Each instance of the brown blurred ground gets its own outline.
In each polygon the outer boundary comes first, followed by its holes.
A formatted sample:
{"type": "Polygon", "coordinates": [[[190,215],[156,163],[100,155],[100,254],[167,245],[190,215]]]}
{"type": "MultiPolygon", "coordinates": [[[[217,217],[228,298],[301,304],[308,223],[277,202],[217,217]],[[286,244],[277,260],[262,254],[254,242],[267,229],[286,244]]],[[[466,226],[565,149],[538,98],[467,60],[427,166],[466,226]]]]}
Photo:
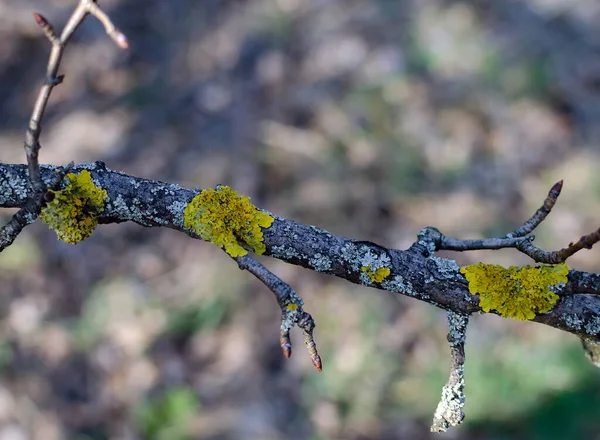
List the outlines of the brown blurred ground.
{"type": "MultiPolygon", "coordinates": [[[[232,186],[269,211],[343,235],[399,248],[408,247],[421,227],[430,224],[457,238],[503,235],[533,213],[553,183],[564,178],[566,186],[555,210],[536,235],[539,246],[556,250],[600,223],[600,47],[600,3],[594,0],[463,1],[403,0],[109,0],[100,2],[132,43],[129,53],[119,53],[95,20],[87,20],[68,49],[61,69],[67,80],[53,94],[42,138],[42,162],[55,164],[99,160],[128,173],[194,187],[232,186]]],[[[124,224],[100,227],[91,239],[74,247],[60,242],[41,224],[34,224],[0,258],[0,440],[43,439],[411,439],[600,438],[600,376],[586,362],[575,338],[541,326],[486,316],[473,318],[467,349],[467,421],[463,427],[445,435],[430,435],[427,429],[448,369],[444,314],[428,305],[353,285],[275,261],[265,263],[300,292],[317,321],[317,339],[326,369],[321,375],[313,369],[296,333],[294,358],[285,362],[278,348],[278,309],[269,292],[216,248],[171,231],[124,224]]],[[[76,0],[0,0],[0,161],[23,163],[22,138],[37,88],[41,83],[49,47],[30,15],[37,9],[59,28],[76,0]]],[[[462,264],[479,261],[521,265],[529,261],[513,251],[451,255],[462,264]]],[[[575,256],[570,263],[579,269],[600,272],[598,248],[575,256]]]]}

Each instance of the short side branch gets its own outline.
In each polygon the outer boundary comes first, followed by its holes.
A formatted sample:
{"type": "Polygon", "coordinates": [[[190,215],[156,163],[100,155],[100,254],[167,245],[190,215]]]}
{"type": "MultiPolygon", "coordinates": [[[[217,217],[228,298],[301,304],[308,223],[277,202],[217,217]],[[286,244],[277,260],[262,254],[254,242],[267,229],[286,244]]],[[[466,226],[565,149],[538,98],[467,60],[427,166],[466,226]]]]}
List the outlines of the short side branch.
{"type": "Polygon", "coordinates": [[[296,325],[303,330],[305,344],[308,350],[313,365],[320,371],[322,371],[322,362],[317,350],[313,335],[315,324],[311,315],[303,310],[303,300],[288,284],[284,282],[255,259],[247,255],[235,258],[240,268],[248,271],[254,275],[266,285],[274,294],[282,312],[280,339],[280,343],[283,354],[287,358],[291,357],[292,351],[291,340],[289,334],[291,329],[296,325]]]}
{"type": "Polygon", "coordinates": [[[105,27],[107,34],[122,48],[127,48],[128,44],[124,35],[115,28],[110,19],[99,7],[94,0],[80,0],[59,37],[54,30],[53,26],[40,13],[34,13],[35,20],[39,24],[52,46],[47,65],[45,81],[38,94],[29,122],[24,144],[28,165],[29,179],[35,194],[42,194],[45,189],[41,178],[38,157],[41,146],[39,142],[42,127],[41,125],[50,95],[54,87],[63,81],[64,75],[57,75],[65,48],[73,34],[89,13],[100,20],[105,27]]]}
{"type": "Polygon", "coordinates": [[[447,237],[434,227],[426,227],[419,234],[421,250],[425,250],[428,257],[433,251],[442,250],[462,251],[481,250],[494,250],[506,248],[514,248],[525,254],[538,263],[556,264],[565,262],[570,256],[583,249],[591,249],[594,244],[600,241],[600,229],[590,234],[583,236],[576,242],[561,250],[548,252],[533,245],[535,237],[529,234],[546,218],[554,206],[563,186],[562,179],[551,188],[542,206],[537,210],[535,214],[520,227],[503,237],[471,240],[460,240],[447,237]],[[429,243],[421,243],[425,241],[429,243]]]}
{"type": "Polygon", "coordinates": [[[581,340],[585,353],[588,358],[595,366],[600,368],[600,342],[599,340],[586,337],[582,337],[581,340]]]}
{"type": "Polygon", "coordinates": [[[464,385],[465,387],[464,374],[465,349],[466,332],[469,316],[448,311],[447,316],[449,329],[448,340],[451,352],[451,366],[449,378],[442,390],[442,396],[434,415],[433,422],[430,428],[432,432],[442,432],[447,431],[450,427],[460,425],[464,418],[463,408],[465,403],[464,385]]]}

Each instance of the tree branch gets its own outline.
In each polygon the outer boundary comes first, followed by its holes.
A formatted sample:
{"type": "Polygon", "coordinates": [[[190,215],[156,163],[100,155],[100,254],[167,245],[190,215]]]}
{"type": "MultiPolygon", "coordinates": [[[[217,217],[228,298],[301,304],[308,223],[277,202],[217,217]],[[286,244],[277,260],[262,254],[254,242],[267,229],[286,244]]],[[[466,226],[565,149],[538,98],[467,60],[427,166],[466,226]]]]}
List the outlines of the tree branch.
{"type": "MultiPolygon", "coordinates": [[[[273,224],[263,231],[266,255],[319,272],[336,276],[354,283],[402,294],[463,315],[480,312],[478,297],[469,293],[467,282],[454,260],[428,256],[422,249],[430,247],[422,236],[409,250],[389,249],[373,243],[340,237],[316,227],[304,225],[275,215],[273,224]],[[367,276],[363,268],[382,262],[387,264],[391,272],[381,283],[375,282],[367,276]]],[[[77,164],[72,171],[89,170],[96,185],[107,191],[106,206],[99,219],[102,224],[130,221],[146,227],[165,227],[181,231],[194,238],[199,238],[183,227],[183,211],[188,204],[201,190],[184,188],[177,185],[139,178],[108,169],[102,162],[77,164]]],[[[600,274],[570,270],[567,284],[556,291],[561,297],[551,311],[536,316],[533,320],[577,335],[600,339],[600,297],[588,294],[600,292],[600,274]]],[[[23,207],[32,193],[27,182],[27,168],[22,165],[0,164],[0,207],[23,207]]],[[[51,166],[41,166],[42,178],[47,185],[57,168],[51,166]]]]}

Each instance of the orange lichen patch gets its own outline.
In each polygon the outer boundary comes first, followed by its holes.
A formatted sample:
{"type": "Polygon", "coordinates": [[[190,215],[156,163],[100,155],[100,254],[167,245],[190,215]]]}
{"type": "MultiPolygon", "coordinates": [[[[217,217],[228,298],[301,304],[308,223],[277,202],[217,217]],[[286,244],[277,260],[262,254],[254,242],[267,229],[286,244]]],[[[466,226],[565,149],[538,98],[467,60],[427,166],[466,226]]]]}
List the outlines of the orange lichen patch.
{"type": "Polygon", "coordinates": [[[521,320],[531,320],[539,313],[543,313],[552,309],[559,297],[550,287],[566,283],[569,269],[566,264],[516,267],[512,266],[507,268],[497,265],[479,263],[460,268],[469,283],[470,294],[480,294],[480,306],[485,313],[494,310],[503,316],[521,320]]]}
{"type": "Polygon", "coordinates": [[[362,266],[360,269],[368,275],[372,282],[377,283],[381,283],[391,272],[389,268],[383,267],[379,267],[375,270],[372,269],[372,265],[370,264],[367,266],[362,266]]]}
{"type": "Polygon", "coordinates": [[[82,170],[79,174],[69,173],[64,177],[68,184],[62,191],[49,191],[54,194],[54,198],[41,210],[40,217],[50,228],[55,231],[59,239],[68,243],[75,244],[90,237],[98,223],[98,217],[104,209],[107,192],[94,184],[91,178],[91,174],[86,170],[82,170]]]}
{"type": "Polygon", "coordinates": [[[206,189],[192,199],[184,211],[184,226],[205,240],[225,249],[228,254],[233,257],[246,255],[248,251],[240,244],[244,244],[246,248],[259,255],[266,251],[262,229],[271,226],[274,220],[270,215],[260,210],[250,202],[250,198],[240,195],[228,186],[221,186],[216,189],[206,189]]]}

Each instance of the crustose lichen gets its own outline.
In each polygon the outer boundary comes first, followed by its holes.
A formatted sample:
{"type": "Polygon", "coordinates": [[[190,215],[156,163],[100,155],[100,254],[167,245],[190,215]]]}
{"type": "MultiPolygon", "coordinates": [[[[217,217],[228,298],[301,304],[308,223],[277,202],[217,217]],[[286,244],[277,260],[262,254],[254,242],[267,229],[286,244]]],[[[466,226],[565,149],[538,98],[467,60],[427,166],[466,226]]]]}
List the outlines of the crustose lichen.
{"type": "Polygon", "coordinates": [[[54,198],[41,210],[40,217],[50,228],[55,231],[59,239],[71,244],[75,244],[90,237],[98,223],[98,217],[104,209],[107,192],[93,184],[89,170],[82,170],[79,174],[69,173],[64,178],[68,183],[64,189],[57,191],[48,191],[54,198]]]}
{"type": "Polygon", "coordinates": [[[517,267],[513,266],[506,268],[498,265],[480,263],[460,268],[469,283],[469,290],[472,295],[479,294],[480,298],[480,306],[485,313],[494,310],[503,316],[521,320],[531,320],[539,313],[547,312],[553,308],[559,297],[550,287],[566,284],[569,267],[565,264],[517,267]]]}
{"type": "Polygon", "coordinates": [[[391,272],[389,268],[383,267],[379,267],[374,271],[372,267],[372,263],[367,266],[362,266],[361,268],[362,272],[366,273],[373,283],[381,283],[391,272]]]}
{"type": "Polygon", "coordinates": [[[249,198],[239,194],[228,186],[220,186],[215,189],[206,189],[192,199],[184,211],[184,226],[202,238],[224,249],[231,257],[245,256],[248,252],[240,243],[253,252],[260,255],[266,251],[262,229],[271,226],[274,220],[272,216],[262,211],[250,202],[249,198]]]}

